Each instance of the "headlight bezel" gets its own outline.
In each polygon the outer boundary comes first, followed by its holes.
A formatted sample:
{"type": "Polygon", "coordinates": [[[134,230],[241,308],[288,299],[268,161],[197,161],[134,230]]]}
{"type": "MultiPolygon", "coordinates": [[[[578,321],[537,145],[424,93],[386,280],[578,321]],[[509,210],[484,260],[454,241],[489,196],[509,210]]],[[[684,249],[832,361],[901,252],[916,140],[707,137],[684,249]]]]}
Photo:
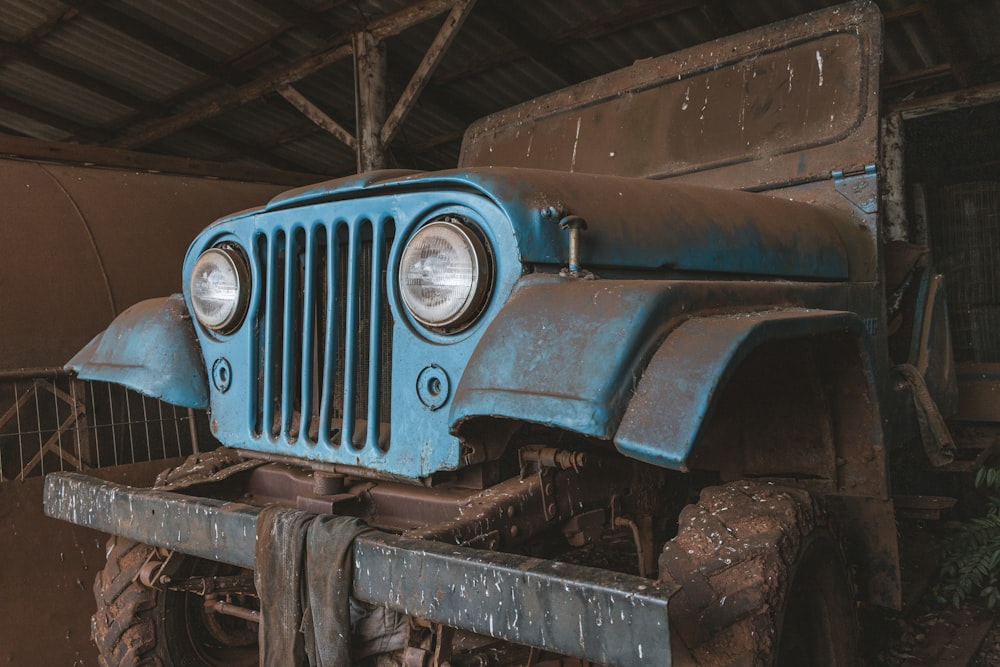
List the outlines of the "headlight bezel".
{"type": "Polygon", "coordinates": [[[492,245],[479,224],[467,214],[455,212],[437,213],[414,228],[401,248],[397,265],[395,285],[401,308],[413,323],[430,333],[449,336],[465,332],[475,324],[488,306],[496,282],[496,264],[492,245]],[[462,303],[450,316],[433,319],[421,315],[415,307],[412,291],[404,282],[409,252],[424,236],[445,230],[449,233],[455,234],[463,241],[473,261],[474,268],[472,285],[462,303]]]}
{"type": "Polygon", "coordinates": [[[195,319],[203,329],[213,335],[226,336],[236,332],[244,323],[249,307],[251,292],[251,273],[245,251],[242,247],[230,240],[216,244],[204,250],[193,263],[188,280],[188,290],[192,313],[195,319]],[[200,265],[207,257],[220,258],[231,269],[236,280],[236,300],[226,317],[218,320],[207,318],[199,308],[195,279],[200,265]]]}

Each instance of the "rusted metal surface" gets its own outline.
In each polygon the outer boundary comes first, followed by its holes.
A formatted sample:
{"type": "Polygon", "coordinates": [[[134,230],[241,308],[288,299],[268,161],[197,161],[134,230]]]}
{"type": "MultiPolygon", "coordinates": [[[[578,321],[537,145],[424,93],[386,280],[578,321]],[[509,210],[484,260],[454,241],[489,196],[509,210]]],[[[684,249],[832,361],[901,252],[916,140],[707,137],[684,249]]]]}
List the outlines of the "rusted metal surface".
{"type": "Polygon", "coordinates": [[[355,595],[361,599],[395,609],[463,629],[609,665],[671,664],[667,611],[669,597],[675,590],[672,586],[654,585],[651,580],[601,570],[509,554],[492,553],[389,535],[376,538],[362,537],[355,543],[355,595]]]}
{"type": "Polygon", "coordinates": [[[873,5],[858,3],[817,13],[644,62],[484,118],[469,128],[463,146],[461,166],[533,166],[568,171],[662,178],[679,176],[693,182],[745,189],[759,189],[828,178],[832,171],[860,168],[877,161],[881,16],[873,5]]]}
{"type": "Polygon", "coordinates": [[[889,609],[901,609],[903,604],[903,587],[900,557],[901,552],[897,534],[895,508],[892,500],[851,496],[827,498],[828,505],[838,518],[838,528],[848,560],[855,569],[854,583],[858,588],[858,600],[889,609]]]}
{"type": "MultiPolygon", "coordinates": [[[[628,456],[659,465],[686,470],[688,459],[694,449],[702,427],[708,424],[707,416],[723,387],[757,346],[765,342],[783,342],[815,336],[850,335],[863,350],[865,336],[862,321],[847,312],[789,309],[766,312],[689,319],[669,334],[646,368],[615,436],[616,447],[628,456]]],[[[850,454],[848,446],[839,443],[836,450],[811,452],[812,463],[820,465],[826,462],[831,468],[811,471],[818,476],[835,477],[834,466],[837,457],[850,454]]],[[[876,397],[870,354],[864,352],[862,362],[869,385],[853,388],[873,402],[876,397]]],[[[876,478],[862,485],[856,479],[854,488],[841,487],[844,492],[884,495],[884,479],[876,478]]],[[[876,412],[865,415],[872,446],[881,445],[879,417],[876,412]]],[[[783,465],[793,468],[793,461],[785,461],[783,465]]]]}
{"type": "Polygon", "coordinates": [[[958,366],[957,371],[959,397],[958,410],[954,418],[967,421],[1000,422],[1000,364],[986,363],[963,363],[958,366]]]}
{"type": "MultiPolygon", "coordinates": [[[[649,579],[512,554],[494,553],[389,534],[375,531],[355,540],[353,593],[358,599],[453,627],[611,665],[646,665],[650,659],[670,665],[667,604],[674,587],[657,585],[649,579]],[[475,605],[470,605],[470,595],[475,595],[475,605]]],[[[56,473],[46,478],[45,511],[49,516],[185,553],[250,568],[254,565],[258,507],[206,498],[193,498],[160,491],[125,487],[73,473],[56,473]]]]}
{"type": "Polygon", "coordinates": [[[5,204],[5,217],[0,233],[0,245],[5,248],[5,258],[0,267],[0,283],[5,286],[3,330],[0,334],[0,369],[55,366],[64,363],[122,310],[143,299],[179,291],[179,269],[190,239],[218,215],[266,202],[281,186],[18,161],[0,159],[0,198],[5,204]]]}
{"type": "Polygon", "coordinates": [[[515,550],[550,529],[580,515],[596,513],[590,521],[598,520],[601,528],[610,521],[608,510],[613,504],[612,497],[625,498],[636,481],[630,465],[618,459],[591,457],[584,465],[561,467],[530,463],[523,474],[479,490],[451,486],[427,487],[339,475],[340,483],[331,493],[316,492],[318,474],[305,469],[273,464],[256,468],[246,483],[246,499],[253,504],[278,503],[312,512],[359,516],[375,527],[402,532],[405,536],[493,550],[515,550]]]}
{"type": "MultiPolygon", "coordinates": [[[[43,478],[35,477],[20,481],[0,483],[0,571],[0,615],[3,619],[0,647],[0,663],[14,665],[96,665],[97,657],[90,635],[90,616],[93,605],[92,582],[104,559],[105,536],[95,531],[49,519],[42,513],[43,478]]],[[[148,485],[162,468],[177,463],[179,458],[87,471],[95,477],[135,485],[148,485]]]]}

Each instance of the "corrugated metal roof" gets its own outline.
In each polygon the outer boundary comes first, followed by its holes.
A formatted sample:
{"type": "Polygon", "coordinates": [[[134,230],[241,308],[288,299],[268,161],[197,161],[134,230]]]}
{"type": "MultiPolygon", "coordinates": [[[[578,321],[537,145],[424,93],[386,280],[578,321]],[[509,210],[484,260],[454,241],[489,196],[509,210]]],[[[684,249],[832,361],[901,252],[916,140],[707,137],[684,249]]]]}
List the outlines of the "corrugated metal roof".
{"type": "MultiPolygon", "coordinates": [[[[128,146],[192,157],[238,161],[333,174],[354,163],[350,150],[313,125],[270,87],[234,101],[231,92],[333,46],[349,43],[350,33],[397,10],[431,0],[158,0],[109,0],[97,4],[78,0],[4,0],[0,10],[0,132],[33,137],[115,145],[143,130],[158,131],[128,146]],[[168,127],[162,124],[182,113],[199,112],[195,121],[168,127]]],[[[835,4],[829,0],[726,0],[710,3],[643,0],[480,0],[389,149],[398,166],[449,167],[457,153],[459,131],[477,117],[634,62],[835,4]]],[[[884,99],[891,101],[955,91],[1000,81],[1000,0],[970,0],[949,6],[945,17],[934,13],[939,4],[906,0],[877,0],[885,16],[884,99]]],[[[349,57],[294,81],[295,88],[349,130],[354,128],[353,68],[349,57]]],[[[399,96],[445,18],[441,15],[387,40],[390,96],[399,96]]]]}

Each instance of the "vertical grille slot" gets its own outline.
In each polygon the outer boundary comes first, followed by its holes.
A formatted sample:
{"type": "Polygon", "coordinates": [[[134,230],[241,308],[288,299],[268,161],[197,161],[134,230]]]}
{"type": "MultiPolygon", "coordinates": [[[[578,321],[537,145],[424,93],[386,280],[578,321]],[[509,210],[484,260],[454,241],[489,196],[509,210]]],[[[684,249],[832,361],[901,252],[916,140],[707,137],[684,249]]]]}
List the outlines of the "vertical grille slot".
{"type": "Polygon", "coordinates": [[[321,376],[316,369],[322,369],[322,344],[325,334],[325,321],[323,316],[325,301],[325,247],[326,239],[325,228],[318,227],[310,232],[303,231],[303,235],[307,240],[304,254],[302,280],[304,286],[302,292],[302,350],[300,360],[302,371],[300,389],[301,402],[300,406],[299,429],[307,440],[313,443],[317,442],[318,409],[316,396],[321,376]]]}
{"type": "Polygon", "coordinates": [[[285,242],[286,236],[283,230],[278,230],[268,238],[266,246],[265,266],[268,280],[265,286],[265,311],[263,331],[263,384],[261,430],[272,438],[277,438],[280,430],[277,421],[280,414],[278,405],[281,399],[282,385],[281,358],[283,350],[283,338],[284,290],[282,284],[285,274],[285,242]]]}
{"type": "Polygon", "coordinates": [[[271,230],[256,237],[255,248],[262,292],[257,314],[257,338],[251,335],[255,350],[257,386],[251,393],[253,402],[251,423],[254,434],[293,443],[301,439],[349,451],[370,447],[386,448],[390,417],[392,322],[386,291],[387,266],[394,233],[394,222],[361,220],[353,224],[343,222],[271,230]]]}

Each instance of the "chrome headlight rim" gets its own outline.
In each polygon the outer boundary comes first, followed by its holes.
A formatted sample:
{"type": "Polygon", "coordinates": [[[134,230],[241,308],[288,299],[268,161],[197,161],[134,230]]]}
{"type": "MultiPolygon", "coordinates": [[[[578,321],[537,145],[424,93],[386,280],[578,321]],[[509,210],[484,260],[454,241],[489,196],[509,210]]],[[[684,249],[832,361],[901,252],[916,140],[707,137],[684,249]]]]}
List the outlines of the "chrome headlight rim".
{"type": "Polygon", "coordinates": [[[477,322],[487,306],[494,288],[495,276],[495,263],[491,244],[479,225],[467,215],[450,212],[435,215],[415,228],[401,250],[397,267],[396,285],[403,311],[415,323],[427,331],[436,334],[449,336],[465,332],[477,322]],[[415,303],[413,293],[405,282],[408,264],[411,258],[410,251],[427,236],[442,231],[454,234],[460,239],[469,252],[472,268],[472,282],[460,305],[449,315],[435,319],[421,315],[419,304],[415,303]]]}
{"type": "Polygon", "coordinates": [[[215,245],[203,251],[194,262],[189,278],[188,287],[192,309],[195,318],[201,326],[212,334],[229,335],[238,330],[244,322],[249,306],[251,292],[250,285],[250,271],[245,252],[238,244],[227,241],[215,245]],[[236,282],[235,298],[224,317],[219,318],[209,317],[199,306],[199,299],[196,294],[195,281],[199,268],[209,261],[221,261],[223,266],[227,267],[236,282]]]}

